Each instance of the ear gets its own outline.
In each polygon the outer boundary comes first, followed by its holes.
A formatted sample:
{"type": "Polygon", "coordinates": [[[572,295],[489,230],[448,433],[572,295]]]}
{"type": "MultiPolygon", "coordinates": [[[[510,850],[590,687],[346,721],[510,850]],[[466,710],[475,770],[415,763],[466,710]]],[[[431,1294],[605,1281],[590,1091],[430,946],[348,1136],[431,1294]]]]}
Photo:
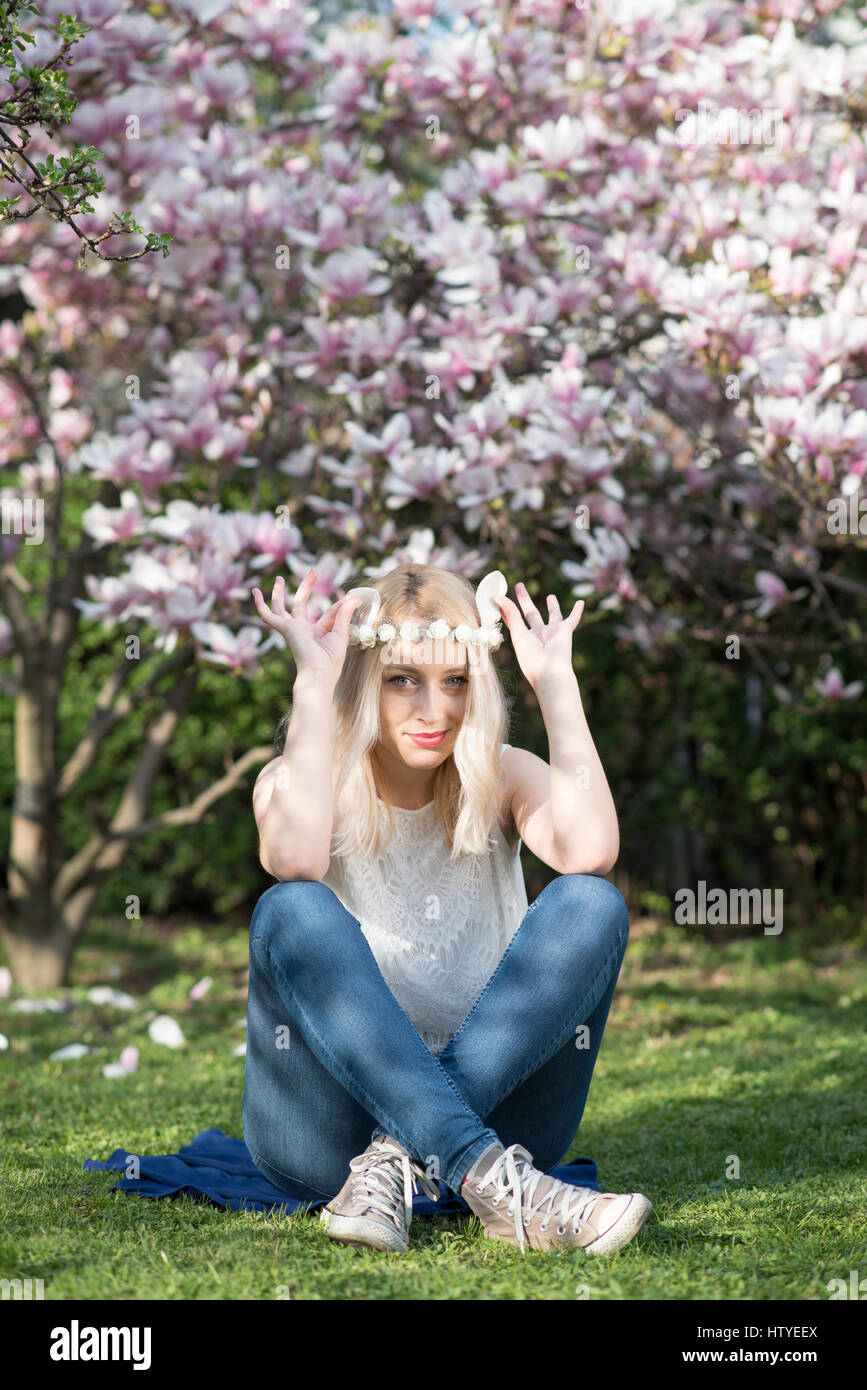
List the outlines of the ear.
{"type": "Polygon", "coordinates": [[[490,601],[493,594],[506,595],[508,586],[504,575],[499,571],[494,571],[483,577],[475,592],[475,599],[482,627],[492,626],[502,620],[503,616],[499,609],[490,601]]]}

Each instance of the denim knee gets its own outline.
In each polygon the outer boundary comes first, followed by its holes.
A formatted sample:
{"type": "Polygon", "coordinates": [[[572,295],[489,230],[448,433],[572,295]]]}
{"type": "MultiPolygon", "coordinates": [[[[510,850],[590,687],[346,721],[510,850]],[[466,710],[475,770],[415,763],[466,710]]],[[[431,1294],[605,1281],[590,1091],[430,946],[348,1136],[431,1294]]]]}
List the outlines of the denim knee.
{"type": "Polygon", "coordinates": [[[572,905],[576,913],[591,912],[597,920],[606,923],[623,943],[624,951],[629,935],[629,915],[627,903],[619,889],[607,879],[587,873],[562,874],[547,886],[546,892],[553,889],[557,898],[572,905]]]}
{"type": "Polygon", "coordinates": [[[260,896],[253,911],[250,928],[250,939],[268,939],[275,930],[280,930],[281,940],[285,940],[294,923],[309,921],[312,915],[313,905],[312,896],[321,897],[320,889],[330,892],[320,881],[296,880],[275,883],[260,896]]]}

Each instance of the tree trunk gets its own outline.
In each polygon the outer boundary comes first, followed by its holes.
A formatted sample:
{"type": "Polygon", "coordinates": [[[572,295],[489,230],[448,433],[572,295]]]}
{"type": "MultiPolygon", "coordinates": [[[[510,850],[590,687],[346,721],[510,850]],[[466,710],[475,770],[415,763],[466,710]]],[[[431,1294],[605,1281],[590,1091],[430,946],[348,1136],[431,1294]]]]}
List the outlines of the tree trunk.
{"type": "MultiPolygon", "coordinates": [[[[6,949],[14,981],[25,989],[45,990],[66,984],[73,951],[85,928],[99,887],[129,852],[130,838],[114,839],[101,847],[99,831],[91,838],[95,847],[92,861],[75,868],[85,850],[69,858],[60,836],[55,753],[58,681],[51,662],[30,651],[29,660],[21,664],[16,705],[16,756],[18,777],[11,826],[8,890],[0,895],[0,937],[6,949]]],[[[196,685],[195,667],[182,674],[147,730],[145,741],[112,821],[113,828],[133,827],[143,822],[165,751],[196,685]]]]}
{"type": "Polygon", "coordinates": [[[66,984],[74,941],[68,930],[62,925],[55,926],[50,931],[38,934],[27,934],[11,931],[6,923],[0,923],[0,937],[7,953],[11,972],[16,983],[25,989],[43,991],[55,989],[66,984]]]}

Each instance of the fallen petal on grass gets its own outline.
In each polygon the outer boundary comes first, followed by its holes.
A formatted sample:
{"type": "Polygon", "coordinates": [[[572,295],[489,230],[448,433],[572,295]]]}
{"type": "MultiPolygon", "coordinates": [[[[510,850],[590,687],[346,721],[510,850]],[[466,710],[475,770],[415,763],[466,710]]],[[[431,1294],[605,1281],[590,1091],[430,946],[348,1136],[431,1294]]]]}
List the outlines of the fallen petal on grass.
{"type": "Polygon", "coordinates": [[[42,999],[32,999],[22,998],[12,1003],[11,1008],[13,1012],[29,1013],[62,1012],[68,1007],[66,1003],[52,998],[42,999]]]}
{"type": "Polygon", "coordinates": [[[139,1052],[135,1046],[130,1045],[123,1049],[119,1061],[103,1065],[102,1075],[110,1079],[130,1075],[138,1069],[139,1052]]]}
{"type": "Polygon", "coordinates": [[[126,1010],[133,1010],[138,1006],[138,1002],[133,996],[108,986],[96,986],[89,989],[86,996],[89,1002],[99,1005],[109,1005],[126,1010]]]}
{"type": "Polygon", "coordinates": [[[185,1040],[182,1032],[176,1021],[167,1015],[159,1015],[150,1022],[148,1029],[149,1035],[154,1042],[172,1048],[177,1048],[183,1045],[185,1040]]]}

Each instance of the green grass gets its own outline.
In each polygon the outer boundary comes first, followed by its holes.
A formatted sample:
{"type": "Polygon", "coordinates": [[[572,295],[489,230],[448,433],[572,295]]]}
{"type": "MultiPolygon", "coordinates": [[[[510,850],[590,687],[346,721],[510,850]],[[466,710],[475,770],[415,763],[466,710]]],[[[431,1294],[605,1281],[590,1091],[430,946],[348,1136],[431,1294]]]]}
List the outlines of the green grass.
{"type": "Polygon", "coordinates": [[[244,1037],[247,926],[220,930],[136,924],[126,936],[95,926],[76,960],[67,1014],[18,1014],[0,998],[0,1028],[11,1044],[0,1056],[0,1277],[43,1278],[45,1300],[346,1299],[478,1300],[541,1299],[827,1299],[829,1279],[867,1276],[867,1180],[864,1176],[867,1002],[863,941],[823,942],[790,933],[708,942],[700,932],[633,917],[631,940],[580,1130],[570,1154],[594,1157],[605,1189],[646,1191],[655,1204],[648,1223],[632,1245],[607,1260],[564,1251],[527,1253],[485,1240],[476,1218],[416,1218],[407,1256],[357,1251],[331,1242],[314,1216],[230,1212],[186,1198],[156,1201],[108,1192],[118,1175],[83,1171],[82,1163],[124,1145],[133,1153],[168,1153],[212,1125],[240,1137],[244,1061],[231,1051],[244,1037]],[[88,985],[107,982],[141,997],[133,1015],[83,1001],[88,985]],[[158,1046],[146,1035],[149,1019],[163,1010],[178,1018],[188,1041],[177,1052],[158,1046]],[[100,1068],[132,1041],[141,1049],[139,1072],[120,1081],[103,1079],[100,1068]],[[50,1062],[49,1053],[75,1040],[97,1049],[78,1061],[50,1062]],[[206,973],[215,981],[204,1001],[187,1003],[189,986],[206,973]],[[739,1178],[726,1177],[730,1154],[739,1159],[739,1178]]]}

